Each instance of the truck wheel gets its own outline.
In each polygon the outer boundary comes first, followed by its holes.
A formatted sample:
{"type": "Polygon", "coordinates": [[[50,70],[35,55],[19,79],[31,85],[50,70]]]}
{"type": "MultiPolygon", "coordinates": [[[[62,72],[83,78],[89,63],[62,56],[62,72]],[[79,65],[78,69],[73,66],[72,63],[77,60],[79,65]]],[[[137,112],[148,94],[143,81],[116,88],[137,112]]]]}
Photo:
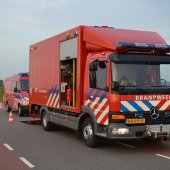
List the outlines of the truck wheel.
{"type": "Polygon", "coordinates": [[[94,134],[94,127],[93,122],[91,118],[87,117],[84,121],[83,123],[82,130],[82,135],[84,143],[88,146],[94,148],[94,147],[98,147],[100,145],[101,141],[101,139],[94,134]]]}
{"type": "Polygon", "coordinates": [[[54,130],[55,126],[54,124],[49,121],[48,120],[47,116],[48,116],[45,110],[44,112],[43,110],[41,122],[42,126],[45,131],[50,131],[54,130]]]}
{"type": "Polygon", "coordinates": [[[19,117],[22,117],[23,116],[23,112],[21,106],[18,106],[18,111],[19,117]]]}
{"type": "Polygon", "coordinates": [[[11,109],[8,104],[7,102],[6,104],[6,109],[8,113],[9,111],[10,113],[11,109]]]}

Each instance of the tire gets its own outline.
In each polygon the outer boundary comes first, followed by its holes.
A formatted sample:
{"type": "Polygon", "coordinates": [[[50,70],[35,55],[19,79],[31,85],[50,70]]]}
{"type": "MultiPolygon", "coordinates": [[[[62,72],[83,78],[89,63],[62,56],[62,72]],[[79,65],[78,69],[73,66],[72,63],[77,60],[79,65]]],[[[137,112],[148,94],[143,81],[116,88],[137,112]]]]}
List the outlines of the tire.
{"type": "Polygon", "coordinates": [[[101,142],[101,138],[100,138],[94,134],[94,126],[93,122],[91,118],[88,117],[86,118],[85,119],[82,126],[82,137],[85,144],[89,147],[94,148],[100,146],[101,142]]]}
{"type": "Polygon", "coordinates": [[[20,105],[18,107],[18,111],[19,117],[22,117],[24,114],[22,109],[20,105]]]}
{"type": "Polygon", "coordinates": [[[8,104],[7,102],[6,104],[6,109],[8,113],[9,111],[10,113],[11,109],[8,104]]]}
{"type": "Polygon", "coordinates": [[[41,121],[42,126],[45,131],[51,131],[55,129],[55,125],[49,121],[48,120],[48,116],[46,111],[43,111],[41,121]]]}

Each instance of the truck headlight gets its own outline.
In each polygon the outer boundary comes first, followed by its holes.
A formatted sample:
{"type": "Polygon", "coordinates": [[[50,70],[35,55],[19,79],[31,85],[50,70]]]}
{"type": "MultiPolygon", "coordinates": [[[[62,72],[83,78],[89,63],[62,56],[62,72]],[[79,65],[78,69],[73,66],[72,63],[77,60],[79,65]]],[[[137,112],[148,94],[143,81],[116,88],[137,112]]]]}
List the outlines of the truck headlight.
{"type": "Polygon", "coordinates": [[[113,130],[112,128],[112,134],[117,135],[115,134],[121,135],[128,134],[129,133],[129,129],[127,128],[117,128],[119,129],[114,128],[113,130]]]}

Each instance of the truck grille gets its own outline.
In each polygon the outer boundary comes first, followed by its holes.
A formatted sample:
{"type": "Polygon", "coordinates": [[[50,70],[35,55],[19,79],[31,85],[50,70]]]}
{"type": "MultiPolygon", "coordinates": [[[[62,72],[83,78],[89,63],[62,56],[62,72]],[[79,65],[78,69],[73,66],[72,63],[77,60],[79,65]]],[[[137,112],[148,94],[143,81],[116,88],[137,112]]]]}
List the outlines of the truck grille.
{"type": "MultiPolygon", "coordinates": [[[[161,112],[160,110],[159,115],[160,116],[156,119],[152,119],[150,113],[151,112],[145,112],[144,114],[145,122],[147,123],[144,123],[148,125],[153,124],[168,124],[169,123],[170,125],[170,117],[166,117],[165,114],[165,112],[161,112]]],[[[135,113],[126,113],[125,115],[126,119],[133,118],[135,118],[135,113]]]]}

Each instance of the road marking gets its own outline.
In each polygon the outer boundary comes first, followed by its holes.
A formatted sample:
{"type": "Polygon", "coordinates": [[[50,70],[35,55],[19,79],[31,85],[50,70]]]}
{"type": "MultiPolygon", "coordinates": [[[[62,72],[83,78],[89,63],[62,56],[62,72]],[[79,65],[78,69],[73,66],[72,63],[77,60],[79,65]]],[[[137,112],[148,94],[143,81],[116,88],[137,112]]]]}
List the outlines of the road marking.
{"type": "Polygon", "coordinates": [[[20,161],[21,159],[27,166],[31,168],[35,168],[35,166],[28,161],[28,160],[23,157],[20,157],[20,161]]]}
{"type": "Polygon", "coordinates": [[[8,150],[12,151],[10,150],[14,150],[12,147],[5,143],[3,144],[8,150]]]}
{"type": "Polygon", "coordinates": [[[155,154],[155,155],[163,158],[170,159],[170,157],[160,154],[155,154]]]}
{"type": "Polygon", "coordinates": [[[120,142],[115,142],[118,144],[129,147],[130,148],[135,148],[135,146],[130,145],[120,142]]]}

